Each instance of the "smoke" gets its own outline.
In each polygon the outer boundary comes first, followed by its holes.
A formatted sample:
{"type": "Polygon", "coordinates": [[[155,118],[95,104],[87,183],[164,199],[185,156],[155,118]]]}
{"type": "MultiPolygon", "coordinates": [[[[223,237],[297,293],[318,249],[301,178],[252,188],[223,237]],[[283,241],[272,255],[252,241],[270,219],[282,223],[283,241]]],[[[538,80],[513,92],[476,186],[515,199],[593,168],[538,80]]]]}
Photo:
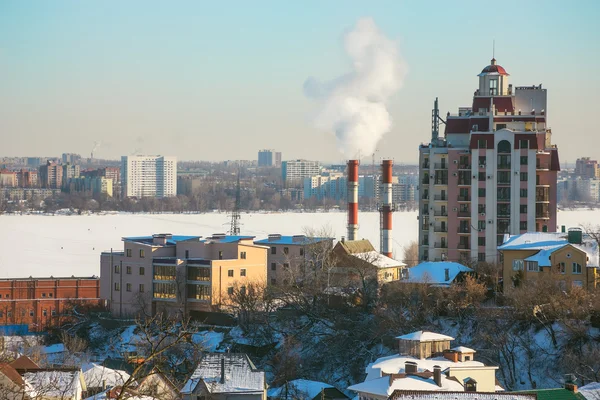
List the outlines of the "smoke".
{"type": "Polygon", "coordinates": [[[352,62],[353,70],[349,73],[328,82],[321,82],[311,76],[304,84],[305,95],[322,103],[314,124],[318,129],[335,133],[340,151],[348,158],[357,158],[358,154],[367,155],[372,154],[383,135],[391,129],[392,121],[386,105],[390,97],[401,88],[408,69],[400,55],[396,43],[382,34],[372,18],[361,18],[353,29],[344,35],[344,48],[352,62]]]}

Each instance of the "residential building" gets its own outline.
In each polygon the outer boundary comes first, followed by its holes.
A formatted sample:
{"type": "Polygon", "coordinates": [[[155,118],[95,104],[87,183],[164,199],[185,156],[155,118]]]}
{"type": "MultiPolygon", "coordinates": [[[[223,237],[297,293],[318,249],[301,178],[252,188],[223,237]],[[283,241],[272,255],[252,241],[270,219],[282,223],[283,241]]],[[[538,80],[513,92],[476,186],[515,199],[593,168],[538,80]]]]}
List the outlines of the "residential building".
{"type": "Polygon", "coordinates": [[[372,399],[385,400],[393,394],[397,396],[402,392],[417,391],[438,392],[476,392],[491,393],[504,390],[497,385],[495,374],[498,366],[486,366],[482,362],[474,360],[475,350],[462,346],[451,348],[452,337],[428,331],[419,331],[397,337],[399,351],[397,355],[380,358],[366,366],[366,377],[364,382],[349,387],[348,389],[357,393],[360,399],[372,399]]]}
{"type": "Polygon", "coordinates": [[[177,162],[176,157],[156,156],[122,156],[121,174],[123,197],[130,197],[138,198],[149,197],[159,197],[157,198],[177,196],[177,162]]]}
{"type": "Polygon", "coordinates": [[[497,262],[497,246],[502,243],[504,235],[538,231],[554,232],[556,227],[557,173],[560,168],[557,147],[551,143],[551,131],[548,127],[546,91],[541,85],[514,87],[508,83],[509,73],[493,60],[479,75],[479,87],[475,92],[471,107],[459,107],[458,114],[446,116],[444,137],[439,137],[439,114],[436,99],[432,120],[432,142],[420,146],[419,256],[421,260],[442,261],[459,261],[463,259],[497,262]]]}
{"type": "MultiPolygon", "coordinates": [[[[477,393],[476,395],[469,392],[465,392],[445,391],[440,389],[439,391],[404,390],[395,390],[387,400],[476,400],[543,400],[537,396],[538,395],[532,393],[514,392],[477,393]]],[[[577,400],[575,399],[545,399],[544,400],[577,400]]],[[[363,400],[367,399],[359,399],[363,400]]]]}
{"type": "Polygon", "coordinates": [[[13,171],[5,170],[0,170],[0,187],[16,187],[17,185],[17,173],[13,171]]]}
{"type": "Polygon", "coordinates": [[[77,164],[63,164],[62,169],[63,176],[62,179],[62,183],[65,187],[66,186],[68,185],[71,179],[79,178],[80,174],[80,166],[77,164]]]}
{"type": "Polygon", "coordinates": [[[282,161],[282,179],[285,185],[293,185],[302,184],[304,179],[312,176],[319,175],[320,171],[320,165],[318,161],[296,160],[282,161]]]}
{"type": "Polygon", "coordinates": [[[351,241],[343,239],[336,244],[332,252],[336,258],[336,267],[334,270],[334,277],[333,281],[340,283],[346,286],[354,284],[359,284],[362,276],[367,276],[371,279],[374,279],[378,284],[382,284],[402,279],[405,276],[406,264],[395,260],[381,254],[375,250],[370,241],[366,240],[357,240],[351,241]]]}
{"type": "Polygon", "coordinates": [[[411,283],[419,283],[442,287],[448,287],[462,279],[466,273],[467,274],[473,273],[472,269],[461,264],[454,262],[443,261],[439,262],[428,261],[424,261],[406,271],[406,275],[402,282],[411,283]]]}
{"type": "Polygon", "coordinates": [[[330,199],[337,201],[346,199],[347,180],[343,173],[329,173],[325,175],[316,175],[304,178],[304,199],[316,198],[317,200],[330,199]]]}
{"type": "Polygon", "coordinates": [[[565,178],[562,178],[557,181],[557,197],[558,201],[579,202],[592,202],[596,203],[600,201],[600,179],[594,178],[583,178],[580,176],[572,175],[565,178]]]}
{"type": "Polygon", "coordinates": [[[42,200],[48,197],[52,197],[60,194],[60,189],[52,189],[30,188],[0,188],[0,196],[13,201],[28,200],[36,198],[36,197],[42,200]]]}
{"type": "Polygon", "coordinates": [[[546,278],[555,280],[562,288],[581,287],[592,289],[598,287],[599,271],[599,254],[597,241],[588,234],[584,234],[580,228],[571,228],[566,233],[563,226],[562,232],[547,233],[531,232],[518,235],[508,235],[502,245],[498,247],[503,259],[502,270],[505,293],[510,293],[508,289],[516,285],[522,285],[532,281],[546,278]]]}
{"type": "Polygon", "coordinates": [[[579,177],[586,179],[591,179],[600,178],[600,169],[597,160],[591,160],[590,157],[582,157],[584,158],[577,159],[574,174],[579,177]]]}
{"type": "Polygon", "coordinates": [[[284,400],[348,400],[349,398],[342,392],[333,386],[323,382],[301,379],[297,379],[286,382],[283,386],[275,388],[269,388],[267,393],[269,399],[284,400]]]}
{"type": "Polygon", "coordinates": [[[60,326],[70,320],[69,314],[74,306],[84,307],[88,306],[96,308],[102,307],[104,302],[100,298],[100,280],[95,277],[82,277],[60,278],[44,278],[0,279],[0,326],[19,325],[27,326],[30,331],[42,331],[49,327],[55,327],[60,326]]]}
{"type": "MultiPolygon", "coordinates": [[[[110,179],[112,183],[111,196],[119,196],[121,192],[121,186],[120,167],[104,167],[98,169],[82,171],[80,175],[85,177],[94,178],[101,178],[110,179]]],[[[100,186],[103,186],[105,181],[100,180],[100,186]]],[[[107,193],[110,191],[108,189],[103,193],[107,193]]]]}
{"type": "Polygon", "coordinates": [[[51,161],[47,161],[46,165],[40,165],[38,172],[38,180],[42,188],[53,189],[59,189],[62,187],[63,171],[63,166],[51,161]]]}
{"type": "Polygon", "coordinates": [[[8,400],[23,400],[23,396],[25,388],[25,382],[21,376],[14,367],[7,363],[0,363],[0,398],[8,400]]]}
{"type": "Polygon", "coordinates": [[[254,236],[230,236],[218,233],[206,238],[199,236],[186,236],[166,234],[157,234],[150,236],[123,238],[124,246],[123,251],[102,252],[101,257],[101,275],[100,292],[103,299],[107,300],[112,313],[119,316],[139,314],[142,310],[148,314],[162,311],[187,315],[199,311],[212,311],[228,305],[230,296],[236,287],[243,291],[248,285],[255,284],[265,285],[267,272],[267,248],[253,244],[254,236]]]}
{"type": "Polygon", "coordinates": [[[281,152],[276,152],[271,149],[266,149],[258,151],[258,167],[281,167],[281,152]]]}
{"type": "Polygon", "coordinates": [[[81,155],[73,153],[63,153],[62,156],[62,164],[79,164],[81,160],[81,155]]]}
{"type": "Polygon", "coordinates": [[[84,177],[74,178],[70,179],[68,187],[69,191],[74,192],[81,192],[88,193],[95,195],[105,194],[109,197],[113,197],[114,194],[113,189],[114,185],[112,180],[101,176],[92,177],[86,176],[84,177]]]}
{"type": "Polygon", "coordinates": [[[22,170],[17,171],[17,186],[23,188],[33,188],[38,187],[38,171],[32,170],[20,169],[22,170]]]}
{"type": "Polygon", "coordinates": [[[269,248],[267,258],[267,283],[271,285],[288,284],[295,277],[302,276],[309,271],[304,268],[308,268],[310,271],[320,267],[323,258],[333,247],[333,238],[317,237],[308,237],[304,235],[284,236],[277,234],[269,234],[267,239],[259,240],[254,242],[255,244],[269,248]]]}
{"type": "Polygon", "coordinates": [[[264,371],[258,370],[247,354],[235,353],[208,353],[203,356],[194,372],[181,390],[184,400],[195,400],[199,398],[208,398],[216,400],[225,400],[230,398],[254,400],[266,400],[267,387],[264,371]]]}

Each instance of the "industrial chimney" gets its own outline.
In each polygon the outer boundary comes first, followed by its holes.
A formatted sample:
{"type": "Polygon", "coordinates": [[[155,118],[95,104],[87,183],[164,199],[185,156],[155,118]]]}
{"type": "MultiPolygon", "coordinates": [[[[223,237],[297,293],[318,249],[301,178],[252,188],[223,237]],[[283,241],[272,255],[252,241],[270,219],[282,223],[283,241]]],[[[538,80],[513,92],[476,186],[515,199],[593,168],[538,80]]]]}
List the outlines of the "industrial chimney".
{"type": "Polygon", "coordinates": [[[392,192],[392,172],[393,160],[383,160],[381,167],[382,167],[382,175],[381,192],[382,204],[380,208],[381,220],[381,224],[380,228],[381,232],[380,239],[380,253],[388,257],[392,258],[392,213],[393,209],[392,192]]]}
{"type": "Polygon", "coordinates": [[[359,160],[349,160],[347,164],[348,171],[347,176],[347,197],[348,217],[347,240],[351,241],[356,240],[358,228],[358,172],[359,160]]]}

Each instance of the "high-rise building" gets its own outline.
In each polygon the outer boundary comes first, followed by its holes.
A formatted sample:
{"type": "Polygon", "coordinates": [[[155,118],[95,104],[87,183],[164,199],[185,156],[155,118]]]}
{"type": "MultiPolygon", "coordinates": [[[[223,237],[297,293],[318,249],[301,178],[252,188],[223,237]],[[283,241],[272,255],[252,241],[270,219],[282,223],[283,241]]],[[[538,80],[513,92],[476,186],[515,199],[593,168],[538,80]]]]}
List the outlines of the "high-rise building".
{"type": "Polygon", "coordinates": [[[282,179],[285,185],[303,183],[304,178],[311,177],[320,173],[320,166],[318,161],[296,160],[282,162],[282,179]]]}
{"type": "Polygon", "coordinates": [[[63,166],[54,162],[47,161],[46,165],[43,165],[39,167],[38,179],[40,183],[42,188],[53,189],[60,189],[62,186],[63,170],[63,166]]]}
{"type": "Polygon", "coordinates": [[[282,163],[282,153],[280,152],[275,152],[275,156],[274,165],[276,167],[281,167],[282,163]]]}
{"type": "Polygon", "coordinates": [[[281,152],[276,152],[271,149],[266,149],[258,151],[258,167],[281,167],[281,152]]]}
{"type": "Polygon", "coordinates": [[[176,157],[156,156],[122,156],[121,175],[123,196],[139,198],[146,197],[159,197],[157,198],[176,196],[177,192],[177,162],[176,157]]]}
{"type": "Polygon", "coordinates": [[[576,160],[575,175],[580,177],[589,179],[600,178],[600,169],[597,160],[592,160],[588,157],[584,157],[576,160]]]}
{"type": "Polygon", "coordinates": [[[524,232],[556,230],[557,172],[560,168],[557,147],[551,143],[551,132],[547,124],[546,90],[539,86],[514,87],[508,83],[509,74],[494,60],[479,73],[479,88],[475,91],[472,106],[459,108],[458,114],[446,116],[444,137],[439,137],[439,115],[436,101],[432,117],[432,142],[420,146],[420,178],[419,255],[421,260],[449,260],[472,259],[491,262],[497,261],[497,246],[502,243],[505,234],[517,235],[524,232]]]}
{"type": "Polygon", "coordinates": [[[17,185],[22,188],[30,188],[38,186],[38,171],[22,169],[17,172],[17,185]]]}
{"type": "Polygon", "coordinates": [[[76,178],[80,177],[80,166],[77,164],[71,164],[67,163],[62,166],[62,173],[63,175],[62,180],[63,186],[64,186],[68,185],[70,180],[76,178]]]}
{"type": "Polygon", "coordinates": [[[73,153],[63,153],[62,156],[62,163],[65,164],[79,164],[81,160],[81,155],[73,153]]]}

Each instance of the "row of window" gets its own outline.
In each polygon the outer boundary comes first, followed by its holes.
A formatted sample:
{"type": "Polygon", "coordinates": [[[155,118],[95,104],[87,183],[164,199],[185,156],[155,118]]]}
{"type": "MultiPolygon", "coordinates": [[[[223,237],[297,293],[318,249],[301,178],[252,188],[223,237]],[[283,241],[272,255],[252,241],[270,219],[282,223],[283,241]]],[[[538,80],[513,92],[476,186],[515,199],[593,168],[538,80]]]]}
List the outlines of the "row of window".
{"type": "MultiPolygon", "coordinates": [[[[120,265],[115,265],[114,268],[114,273],[116,274],[120,274],[121,272],[121,270],[120,265]]],[[[139,275],[145,275],[145,267],[139,267],[139,275]]],[[[132,274],[132,267],[130,266],[126,266],[126,274],[132,274]]]]}
{"type": "MultiPolygon", "coordinates": [[[[498,152],[505,153],[509,153],[511,150],[511,144],[507,140],[503,140],[498,143],[498,152]]],[[[519,142],[519,149],[529,149],[529,140],[525,139],[521,139],[519,142]]],[[[478,139],[478,149],[487,149],[487,143],[488,143],[487,139],[478,139]]],[[[493,147],[490,148],[493,149],[493,147]]]]}
{"type": "MultiPolygon", "coordinates": [[[[115,282],[114,285],[114,291],[120,291],[121,287],[120,283],[119,282],[115,282]]],[[[127,292],[131,292],[132,290],[132,284],[130,283],[126,283],[126,290],[127,292]]],[[[143,293],[145,290],[144,284],[139,284],[139,288],[138,289],[140,293],[143,293]]]]}
{"type": "MultiPolygon", "coordinates": [[[[43,308],[42,312],[42,316],[48,316],[48,310],[43,308]]],[[[7,319],[12,317],[12,311],[8,311],[7,310],[6,315],[7,319]]],[[[28,311],[30,317],[34,317],[35,315],[35,311],[33,310],[29,310],[29,313],[28,311]]],[[[21,312],[21,316],[24,317],[26,316],[27,312],[26,310],[22,309],[21,312]]],[[[52,308],[51,313],[52,316],[56,316],[56,310],[52,308]]],[[[5,316],[4,311],[0,311],[0,318],[4,318],[5,316]]]]}
{"type": "MultiPolygon", "coordinates": [[[[145,250],[143,249],[139,249],[139,257],[141,258],[145,258],[145,250]]],[[[132,257],[132,249],[126,249],[126,257],[132,257]]]]}
{"type": "MultiPolygon", "coordinates": [[[[277,254],[277,247],[273,246],[271,248],[271,254],[273,255],[277,254]]],[[[289,253],[289,247],[283,247],[283,254],[288,255],[289,253]]],[[[304,256],[304,249],[305,248],[301,247],[299,249],[299,254],[300,256],[304,256]]]]}
{"type": "MultiPolygon", "coordinates": [[[[272,271],[276,271],[277,269],[277,263],[271,263],[271,269],[272,271]]],[[[289,263],[283,263],[283,267],[284,269],[288,269],[289,267],[289,263]]]]}
{"type": "MultiPolygon", "coordinates": [[[[539,263],[530,261],[525,261],[520,259],[516,259],[512,261],[512,270],[517,271],[524,270],[525,266],[529,272],[539,272],[540,270],[539,263]]],[[[576,262],[572,262],[571,269],[571,274],[582,274],[582,265],[576,262]]],[[[566,274],[566,262],[560,262],[557,266],[557,272],[561,274],[566,274]]]]}
{"type": "MultiPolygon", "coordinates": [[[[509,200],[510,192],[510,188],[506,187],[501,187],[497,188],[498,199],[503,200],[509,200]]],[[[478,197],[486,197],[486,189],[484,188],[478,188],[478,197]]],[[[527,198],[527,196],[528,192],[526,188],[521,188],[520,191],[520,197],[523,198],[527,198]]]]}
{"type": "MultiPolygon", "coordinates": [[[[246,269],[240,269],[240,277],[245,277],[246,275],[246,269]]],[[[234,271],[235,270],[232,269],[228,270],[228,277],[234,277],[234,271]]]]}

